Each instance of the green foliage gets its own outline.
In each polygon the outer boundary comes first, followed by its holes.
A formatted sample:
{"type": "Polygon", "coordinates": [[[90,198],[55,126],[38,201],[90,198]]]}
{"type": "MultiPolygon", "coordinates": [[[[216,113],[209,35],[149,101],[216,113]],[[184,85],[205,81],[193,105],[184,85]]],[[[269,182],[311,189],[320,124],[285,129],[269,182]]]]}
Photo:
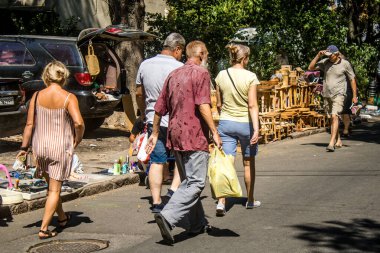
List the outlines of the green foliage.
{"type": "MultiPolygon", "coordinates": [[[[167,17],[157,14],[148,14],[147,22],[150,27],[150,32],[157,34],[161,41],[154,42],[149,48],[148,55],[156,54],[161,48],[162,42],[167,35],[172,32],[179,32],[189,41],[196,39],[205,41],[210,53],[209,61],[212,74],[216,74],[221,63],[226,62],[227,54],[225,47],[240,28],[256,27],[258,32],[256,38],[248,43],[252,50],[250,68],[262,79],[268,79],[279,66],[276,59],[279,54],[285,54],[289,60],[289,64],[306,69],[312,59],[318,51],[324,49],[330,44],[336,44],[353,64],[356,70],[362,90],[368,82],[368,76],[375,72],[375,67],[379,57],[380,41],[375,39],[370,43],[355,44],[354,42],[347,42],[349,20],[346,14],[347,8],[354,8],[351,1],[344,8],[332,8],[333,1],[327,0],[314,1],[304,0],[205,0],[167,0],[169,11],[167,17]]],[[[362,15],[375,24],[379,22],[379,1],[376,0],[375,7],[362,15]]]]}
{"type": "Polygon", "coordinates": [[[3,27],[1,32],[5,34],[29,34],[46,35],[69,36],[77,36],[78,32],[77,25],[78,21],[74,16],[61,22],[59,18],[59,15],[53,12],[42,12],[8,11],[7,13],[0,13],[0,15],[3,14],[4,21],[8,25],[3,27]]]}

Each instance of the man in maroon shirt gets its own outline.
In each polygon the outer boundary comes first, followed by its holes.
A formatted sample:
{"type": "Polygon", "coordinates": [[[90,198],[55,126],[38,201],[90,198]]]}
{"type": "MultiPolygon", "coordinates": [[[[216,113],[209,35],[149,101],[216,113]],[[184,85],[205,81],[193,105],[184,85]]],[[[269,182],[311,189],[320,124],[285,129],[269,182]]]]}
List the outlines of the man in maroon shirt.
{"type": "Polygon", "coordinates": [[[167,148],[174,149],[177,164],[182,182],[178,189],[161,212],[155,215],[155,219],[160,229],[163,239],[170,243],[175,243],[170,231],[176,226],[185,227],[190,234],[198,234],[210,230],[200,199],[201,193],[205,186],[208,162],[208,137],[210,129],[217,148],[221,148],[222,143],[212,118],[210,106],[210,76],[206,68],[201,66],[207,63],[208,52],[204,43],[200,41],[192,41],[186,46],[187,63],[183,66],[173,71],[166,80],[159,98],[155,106],[155,114],[153,124],[153,132],[148,141],[147,152],[151,152],[156,144],[159,132],[159,127],[162,115],[169,113],[169,120],[167,142],[167,148]]]}

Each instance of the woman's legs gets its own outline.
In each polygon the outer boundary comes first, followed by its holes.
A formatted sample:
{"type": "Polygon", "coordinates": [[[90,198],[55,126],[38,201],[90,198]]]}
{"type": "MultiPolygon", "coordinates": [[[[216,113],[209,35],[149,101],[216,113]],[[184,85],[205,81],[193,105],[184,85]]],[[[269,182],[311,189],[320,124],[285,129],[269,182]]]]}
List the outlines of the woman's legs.
{"type": "MultiPolygon", "coordinates": [[[[41,227],[40,229],[44,231],[48,230],[48,227],[51,222],[53,216],[55,212],[57,212],[59,220],[63,220],[67,217],[66,216],[63,210],[60,196],[62,184],[62,181],[58,181],[50,178],[48,182],[49,182],[49,187],[47,201],[46,201],[44,214],[41,227]]],[[[40,232],[39,236],[43,237],[47,235],[40,232]]]]}
{"type": "Polygon", "coordinates": [[[254,194],[255,174],[255,157],[245,157],[243,158],[244,170],[244,177],[247,194],[248,202],[253,202],[254,200],[254,194]]]}

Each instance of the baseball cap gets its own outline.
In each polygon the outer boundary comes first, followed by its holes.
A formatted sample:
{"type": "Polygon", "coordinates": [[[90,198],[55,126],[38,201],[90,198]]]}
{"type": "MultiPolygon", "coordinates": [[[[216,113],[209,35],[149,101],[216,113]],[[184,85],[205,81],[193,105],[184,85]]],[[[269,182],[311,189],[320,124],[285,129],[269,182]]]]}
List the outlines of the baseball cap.
{"type": "Polygon", "coordinates": [[[329,45],[326,50],[326,51],[325,55],[328,56],[329,56],[338,52],[339,52],[339,49],[334,45],[329,45]]]}

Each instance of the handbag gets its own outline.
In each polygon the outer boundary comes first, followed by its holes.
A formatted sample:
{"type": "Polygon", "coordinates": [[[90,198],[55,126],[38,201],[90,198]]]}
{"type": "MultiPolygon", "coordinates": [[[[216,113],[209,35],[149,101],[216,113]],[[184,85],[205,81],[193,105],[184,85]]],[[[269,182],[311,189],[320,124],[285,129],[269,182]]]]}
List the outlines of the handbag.
{"type": "Polygon", "coordinates": [[[236,87],[234,82],[230,75],[230,74],[228,70],[229,69],[226,70],[229,77],[235,89],[241,98],[247,103],[248,103],[248,100],[244,97],[242,95],[236,87]]]}
{"type": "Polygon", "coordinates": [[[100,73],[100,69],[99,62],[97,57],[94,53],[94,49],[92,45],[92,43],[90,40],[88,47],[88,53],[85,57],[86,62],[88,69],[89,72],[91,76],[95,76],[99,74],[100,73]]]}

